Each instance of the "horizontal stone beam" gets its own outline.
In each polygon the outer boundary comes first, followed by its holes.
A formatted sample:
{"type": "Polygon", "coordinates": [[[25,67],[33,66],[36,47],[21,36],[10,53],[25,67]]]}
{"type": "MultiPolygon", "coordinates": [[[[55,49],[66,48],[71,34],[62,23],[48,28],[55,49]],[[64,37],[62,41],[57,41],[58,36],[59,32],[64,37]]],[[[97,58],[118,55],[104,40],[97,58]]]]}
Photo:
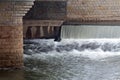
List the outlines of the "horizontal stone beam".
{"type": "Polygon", "coordinates": [[[64,20],[24,20],[23,25],[26,26],[52,26],[55,27],[53,26],[59,27],[63,24],[64,20]]]}

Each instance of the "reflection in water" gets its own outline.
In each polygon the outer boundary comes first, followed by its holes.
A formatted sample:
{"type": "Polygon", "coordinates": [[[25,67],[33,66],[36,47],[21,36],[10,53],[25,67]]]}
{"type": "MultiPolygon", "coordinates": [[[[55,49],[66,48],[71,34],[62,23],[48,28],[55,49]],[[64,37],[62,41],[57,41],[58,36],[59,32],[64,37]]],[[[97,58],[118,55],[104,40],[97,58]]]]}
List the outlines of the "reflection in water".
{"type": "Polygon", "coordinates": [[[118,40],[63,40],[60,42],[55,42],[52,40],[32,40],[28,41],[23,41],[25,42],[24,47],[24,60],[25,64],[24,71],[17,70],[13,71],[0,71],[0,80],[120,80],[120,41],[118,40]]]}
{"type": "Polygon", "coordinates": [[[21,70],[17,70],[11,71],[13,70],[8,70],[4,71],[6,70],[1,70],[0,73],[0,80],[25,80],[24,76],[24,72],[21,70]]]}

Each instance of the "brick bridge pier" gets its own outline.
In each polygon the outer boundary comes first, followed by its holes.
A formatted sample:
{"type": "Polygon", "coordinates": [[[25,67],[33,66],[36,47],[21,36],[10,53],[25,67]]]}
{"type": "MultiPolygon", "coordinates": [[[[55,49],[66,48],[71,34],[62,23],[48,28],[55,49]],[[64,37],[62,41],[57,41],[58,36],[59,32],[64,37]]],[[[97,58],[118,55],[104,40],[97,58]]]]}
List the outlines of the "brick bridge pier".
{"type": "Polygon", "coordinates": [[[23,25],[22,18],[32,6],[34,1],[35,0],[0,0],[0,68],[22,68],[23,66],[23,25]]]}

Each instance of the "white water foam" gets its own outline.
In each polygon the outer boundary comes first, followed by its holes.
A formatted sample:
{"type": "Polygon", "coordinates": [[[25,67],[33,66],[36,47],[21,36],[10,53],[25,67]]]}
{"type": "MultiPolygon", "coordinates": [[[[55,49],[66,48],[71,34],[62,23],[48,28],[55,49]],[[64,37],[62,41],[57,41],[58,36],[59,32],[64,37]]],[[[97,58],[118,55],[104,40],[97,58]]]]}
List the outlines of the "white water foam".
{"type": "MultiPolygon", "coordinates": [[[[92,59],[99,59],[113,56],[117,56],[120,55],[120,52],[118,51],[115,52],[111,50],[112,51],[106,51],[106,52],[101,49],[101,46],[95,49],[90,49],[88,48],[81,51],[77,50],[73,48],[73,49],[68,51],[64,50],[66,47],[70,47],[65,45],[70,44],[74,45],[74,43],[78,43],[79,45],[80,46],[87,43],[89,44],[90,43],[96,43],[102,45],[106,43],[110,43],[114,45],[118,45],[116,44],[120,43],[120,39],[65,39],[60,42],[55,42],[52,40],[31,40],[34,42],[41,43],[42,45],[42,47],[46,48],[46,46],[54,45],[53,48],[53,50],[46,52],[38,52],[36,55],[35,53],[32,49],[28,49],[30,50],[28,51],[32,53],[32,57],[34,56],[36,58],[44,58],[46,56],[57,56],[64,55],[68,54],[66,55],[81,56],[88,57],[92,59]],[[63,46],[65,48],[61,49],[61,48],[59,49],[59,46],[63,46]],[[58,49],[60,50],[59,52],[55,50],[58,49]]],[[[119,48],[120,47],[116,48],[119,49],[119,48]]],[[[37,46],[39,46],[38,44],[37,46]]],[[[114,48],[113,50],[115,50],[114,48]]]]}
{"type": "Polygon", "coordinates": [[[60,42],[55,42],[52,40],[31,40],[32,42],[32,44],[25,45],[25,51],[28,51],[27,53],[25,52],[25,60],[26,66],[25,66],[28,71],[32,71],[36,73],[38,75],[34,76],[33,73],[29,76],[37,79],[34,79],[36,80],[40,79],[41,80],[120,80],[120,57],[120,52],[119,47],[120,39],[95,39],[87,40],[89,39],[84,40],[80,39],[65,39],[60,42]],[[40,74],[44,74],[46,76],[44,77],[39,77],[40,74]],[[118,49],[117,51],[115,50],[118,49]],[[82,51],[81,49],[82,47],[82,51]]]}

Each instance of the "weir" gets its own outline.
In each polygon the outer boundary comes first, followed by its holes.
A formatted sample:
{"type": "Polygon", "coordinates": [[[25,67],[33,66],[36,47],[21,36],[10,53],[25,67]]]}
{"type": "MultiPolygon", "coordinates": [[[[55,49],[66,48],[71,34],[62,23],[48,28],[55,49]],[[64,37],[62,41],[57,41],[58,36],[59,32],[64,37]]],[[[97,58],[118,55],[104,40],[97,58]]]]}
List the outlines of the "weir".
{"type": "Polygon", "coordinates": [[[0,0],[0,69],[2,68],[5,70],[0,70],[0,80],[58,80],[114,80],[120,80],[120,39],[112,39],[120,37],[120,26],[113,26],[111,24],[115,23],[117,25],[120,23],[120,16],[119,18],[120,10],[120,0],[36,0],[34,6],[32,7],[34,0],[0,0]],[[60,41],[60,37],[63,39],[59,42],[55,42],[53,39],[47,40],[49,39],[32,39],[35,38],[43,38],[47,36],[52,37],[56,38],[54,39],[60,41]],[[22,22],[22,17],[27,13],[31,15],[26,19],[25,17],[22,22]],[[11,70],[11,68],[22,68],[24,62],[24,69],[20,70],[19,69],[11,70]],[[23,44],[23,36],[22,31],[24,31],[24,45],[23,44]],[[97,25],[100,24],[105,22],[106,25],[97,25]],[[24,20],[24,30],[23,30],[22,26],[24,20]],[[108,21],[110,24],[112,26],[108,26],[108,21]],[[33,11],[28,11],[29,9],[32,10],[33,7],[33,11]],[[61,31],[62,36],[59,35],[61,31]],[[25,60],[23,62],[23,55],[25,60]],[[108,39],[102,39],[106,37],[108,39]],[[24,55],[23,53],[23,47],[24,49],[24,55]],[[29,12],[34,12],[30,14],[29,12]],[[90,23],[92,25],[87,25],[90,23]]]}
{"type": "MultiPolygon", "coordinates": [[[[78,38],[82,39],[95,38],[120,38],[119,33],[120,35],[120,27],[118,26],[106,26],[80,25],[70,25],[69,23],[79,24],[90,23],[100,23],[100,24],[105,22],[107,25],[109,21],[112,24],[117,21],[118,23],[116,24],[119,24],[120,18],[119,16],[120,12],[120,4],[118,0],[112,1],[114,0],[107,0],[103,1],[99,0],[96,1],[84,0],[41,0],[36,0],[35,4],[37,4],[32,10],[36,12],[31,13],[29,17],[26,18],[28,19],[24,19],[24,27],[25,25],[24,33],[24,37],[27,38],[31,37],[33,38],[37,37],[38,38],[43,38],[47,36],[51,33],[50,37],[54,37],[56,42],[57,41],[61,41],[60,36],[64,39],[65,38],[73,38],[78,39],[78,38]],[[63,25],[61,31],[61,25],[66,22],[69,25],[63,25]],[[31,36],[26,35],[28,33],[32,33],[29,35],[31,36]],[[33,29],[33,33],[29,30],[33,29]],[[30,20],[32,16],[33,20],[30,20]],[[62,30],[61,35],[60,34],[60,30],[61,32],[62,30]],[[38,13],[35,15],[33,14],[38,13]]],[[[23,17],[29,10],[32,7],[34,0],[0,0],[0,68],[10,68],[8,67],[17,68],[21,68],[23,65],[23,23],[22,19],[23,17]]]]}
{"type": "Polygon", "coordinates": [[[23,28],[22,24],[23,26],[22,18],[32,6],[34,0],[0,0],[0,68],[22,68],[23,66],[23,28]]]}
{"type": "Polygon", "coordinates": [[[65,39],[67,38],[68,39],[101,39],[108,38],[106,39],[120,38],[120,34],[119,36],[120,32],[120,26],[114,26],[110,25],[112,26],[106,25],[63,25],[62,28],[61,37],[65,39]]]}

